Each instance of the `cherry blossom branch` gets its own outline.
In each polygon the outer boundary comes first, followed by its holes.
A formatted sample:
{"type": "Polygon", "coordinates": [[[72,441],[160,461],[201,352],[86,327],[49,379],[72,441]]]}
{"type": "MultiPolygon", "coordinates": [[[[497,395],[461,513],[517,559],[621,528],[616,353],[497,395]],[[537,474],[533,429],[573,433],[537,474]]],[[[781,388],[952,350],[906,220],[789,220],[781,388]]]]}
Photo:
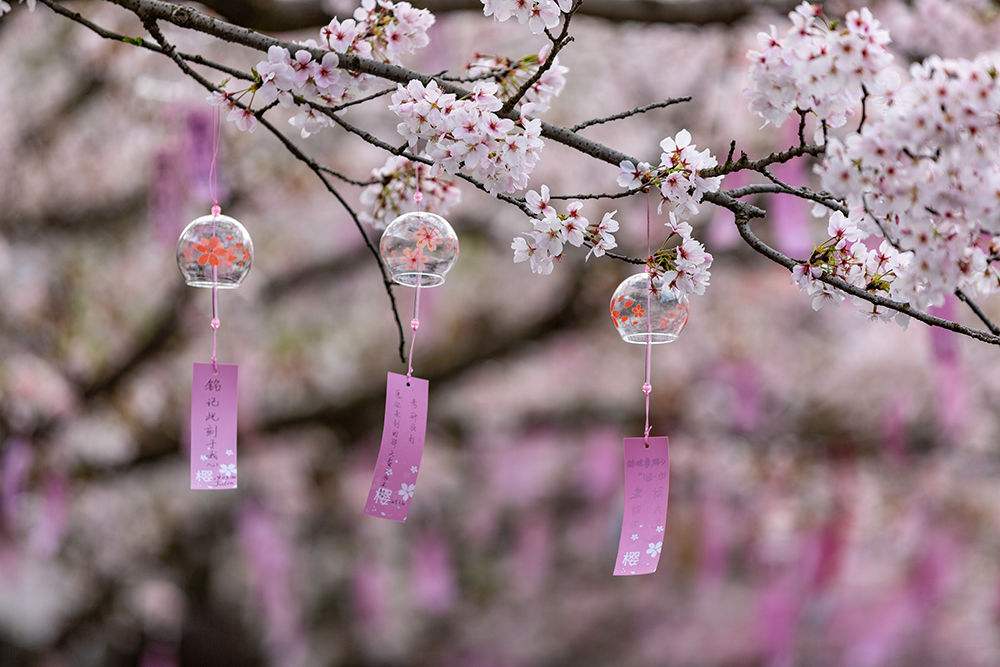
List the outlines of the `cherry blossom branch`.
{"type": "MultiPolygon", "coordinates": [[[[289,50],[302,48],[205,15],[189,8],[158,0],[108,0],[132,11],[145,20],[161,19],[179,26],[215,35],[221,39],[260,50],[276,45],[289,50]]],[[[743,170],[753,170],[773,179],[767,172],[767,167],[806,155],[819,156],[825,152],[825,145],[805,144],[804,135],[801,131],[799,145],[769,155],[759,160],[752,160],[743,152],[737,160],[733,160],[734,144],[724,165],[700,171],[700,176],[709,178],[743,170]]],[[[542,123],[542,136],[575,149],[593,158],[617,166],[624,161],[637,162],[625,153],[583,137],[571,129],[542,123]]],[[[345,53],[339,60],[338,67],[402,83],[417,80],[426,85],[436,78],[394,65],[373,61],[345,53]]],[[[909,306],[867,293],[831,277],[828,282],[842,291],[944,328],[959,327],[958,332],[993,343],[995,336],[973,330],[912,310],[909,306]]],[[[764,217],[765,211],[754,205],[741,201],[728,192],[705,192],[703,200],[728,209],[745,225],[751,220],[764,217]]],[[[430,164],[430,160],[409,154],[404,147],[396,148],[347,123],[328,108],[325,113],[337,124],[372,144],[391,153],[430,164]]],[[[437,83],[445,91],[463,97],[470,93],[463,88],[443,80],[437,83]]],[[[804,188],[798,189],[777,182],[785,194],[810,197],[814,195],[804,188]]],[[[527,213],[524,200],[502,194],[500,198],[527,213]]],[[[460,172],[459,176],[481,189],[487,190],[482,184],[460,172]]],[[[778,253],[778,257],[763,253],[778,263],[794,262],[778,253]]],[[[314,59],[323,57],[320,50],[312,49],[314,59]]],[[[186,63],[182,57],[173,56],[179,64],[186,63]]],[[[631,262],[637,258],[614,256],[631,262]]],[[[800,130],[805,116],[800,113],[800,130]]],[[[505,117],[514,118],[511,111],[505,117]]]]}
{"type": "Polygon", "coordinates": [[[527,93],[553,65],[559,52],[574,39],[568,32],[573,15],[580,7],[583,0],[575,0],[573,5],[563,18],[563,24],[558,37],[554,37],[546,28],[546,33],[552,43],[552,48],[545,60],[536,70],[504,104],[498,114],[502,116],[509,115],[527,93]]]}
{"type": "Polygon", "coordinates": [[[588,120],[575,125],[569,129],[573,132],[577,132],[590,127],[620,120],[645,113],[650,111],[688,102],[694,99],[690,96],[684,97],[672,98],[659,102],[636,107],[627,111],[605,117],[588,120]]]}
{"type": "MultiPolygon", "coordinates": [[[[1000,334],[970,328],[948,320],[914,309],[909,304],[892,300],[867,291],[836,277],[823,273],[817,279],[839,290],[875,305],[901,313],[932,326],[941,328],[990,344],[1000,346],[1000,334]]],[[[750,219],[737,216],[736,225],[741,236],[748,245],[758,253],[783,266],[790,271],[802,263],[791,258],[765,243],[754,234],[750,227],[750,219]]]]}

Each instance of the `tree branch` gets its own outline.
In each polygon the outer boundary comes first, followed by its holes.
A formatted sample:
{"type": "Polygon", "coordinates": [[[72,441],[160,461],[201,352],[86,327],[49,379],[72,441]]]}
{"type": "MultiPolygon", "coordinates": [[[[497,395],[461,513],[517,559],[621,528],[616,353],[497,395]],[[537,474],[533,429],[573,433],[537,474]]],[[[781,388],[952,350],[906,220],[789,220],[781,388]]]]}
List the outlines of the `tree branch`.
{"type": "MultiPolygon", "coordinates": [[[[970,328],[912,308],[909,304],[892,300],[857,287],[838,278],[823,274],[817,278],[841,291],[878,306],[902,313],[931,326],[939,327],[990,344],[1000,346],[1000,335],[970,328]]],[[[750,220],[737,215],[736,224],[741,236],[748,245],[760,254],[783,266],[790,271],[797,265],[802,263],[791,258],[765,243],[754,234],[750,227],[750,220]]]]}
{"type": "Polygon", "coordinates": [[[672,98],[660,102],[636,107],[627,111],[601,118],[597,118],[582,122],[570,128],[571,131],[577,132],[590,127],[615,121],[624,119],[658,109],[668,107],[674,105],[691,101],[693,97],[687,96],[686,97],[672,98]]]}
{"type": "MultiPolygon", "coordinates": [[[[584,16],[615,22],[630,22],[695,25],[730,25],[742,21],[761,9],[770,9],[781,12],[789,11],[795,3],[788,0],[607,0],[589,0],[579,13],[584,16]]],[[[267,32],[283,32],[319,27],[328,23],[335,13],[341,13],[341,17],[348,16],[354,6],[348,2],[332,3],[337,11],[331,11],[328,4],[318,0],[199,0],[199,4],[206,6],[225,18],[235,23],[267,32]]],[[[483,6],[481,0],[416,0],[413,4],[430,10],[436,14],[464,11],[483,13],[483,6]]]]}

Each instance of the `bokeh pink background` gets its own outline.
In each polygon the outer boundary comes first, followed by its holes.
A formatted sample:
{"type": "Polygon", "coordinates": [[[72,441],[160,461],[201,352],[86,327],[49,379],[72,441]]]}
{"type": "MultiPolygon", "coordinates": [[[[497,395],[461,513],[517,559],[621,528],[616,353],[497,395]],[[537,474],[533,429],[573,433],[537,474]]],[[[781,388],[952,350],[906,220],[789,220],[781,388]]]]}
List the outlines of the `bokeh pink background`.
{"type": "MultiPolygon", "coordinates": [[[[988,666],[1000,663],[1000,383],[995,349],[917,324],[906,330],[866,322],[846,307],[814,313],[784,271],[743,247],[727,214],[706,206],[695,227],[716,259],[709,294],[696,300],[682,337],[654,351],[653,431],[671,436],[670,510],[659,572],[650,577],[611,578],[622,504],[621,438],[642,432],[642,349],[619,341],[607,315],[608,298],[630,267],[608,260],[568,259],[546,278],[511,263],[509,238],[526,226],[521,214],[468,187],[451,217],[464,251],[443,288],[424,293],[416,373],[432,381],[428,436],[417,494],[404,526],[361,514],[377,451],[386,370],[404,370],[380,277],[348,219],[312,175],[266,134],[224,130],[222,164],[224,211],[248,225],[257,251],[253,271],[241,289],[221,295],[220,360],[240,364],[240,490],[190,493],[185,445],[191,362],[209,357],[209,293],[185,287],[175,267],[173,246],[183,224],[206,211],[211,115],[202,91],[162,57],[99,39],[41,9],[15,12],[0,22],[0,476],[0,665],[178,664],[365,665],[921,665],[988,666]]],[[[587,132],[634,155],[654,156],[659,140],[685,126],[719,156],[733,139],[761,154],[790,140],[785,130],[759,130],[741,95],[744,54],[755,33],[775,18],[764,15],[736,26],[691,28],[573,20],[577,40],[561,56],[570,78],[547,120],[566,125],[668,97],[693,94],[694,102],[587,132]]],[[[887,2],[873,5],[895,37],[898,57],[975,54],[996,44],[990,2],[887,2]]],[[[409,64],[426,72],[461,66],[476,50],[521,55],[540,46],[526,34],[470,13],[440,14],[429,47],[409,64]]],[[[550,143],[532,181],[565,193],[613,190],[614,169],[550,143]]],[[[759,232],[788,254],[805,255],[823,232],[801,202],[775,199],[759,232]]],[[[385,157],[344,132],[330,130],[301,144],[332,167],[362,178],[385,157]]],[[[642,201],[618,201],[621,249],[639,254],[644,243],[642,201]]],[[[257,55],[173,30],[179,46],[247,67],[257,55]]],[[[350,110],[349,118],[391,138],[396,120],[378,102],[350,110]]],[[[140,31],[123,13],[89,2],[81,8],[129,35],[140,31]]],[[[778,176],[794,184],[812,179],[808,163],[792,162],[778,176]]],[[[590,202],[591,219],[608,210],[590,202]]]]}

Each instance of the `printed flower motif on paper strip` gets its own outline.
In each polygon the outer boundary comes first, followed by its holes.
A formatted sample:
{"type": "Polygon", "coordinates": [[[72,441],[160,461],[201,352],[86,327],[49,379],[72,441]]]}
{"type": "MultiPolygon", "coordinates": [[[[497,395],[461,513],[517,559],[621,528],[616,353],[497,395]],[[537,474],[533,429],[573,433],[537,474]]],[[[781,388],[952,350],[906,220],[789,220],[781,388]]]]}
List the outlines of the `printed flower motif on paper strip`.
{"type": "Polygon", "coordinates": [[[390,489],[382,487],[375,490],[373,498],[373,501],[381,505],[388,505],[392,499],[392,493],[390,489]]]}
{"type": "Polygon", "coordinates": [[[630,551],[623,554],[622,559],[622,566],[633,567],[638,565],[639,559],[641,555],[641,551],[630,551]]]}
{"type": "Polygon", "coordinates": [[[408,500],[413,498],[415,491],[415,484],[402,483],[397,495],[400,495],[404,502],[408,500]]]}
{"type": "Polygon", "coordinates": [[[219,467],[219,471],[220,475],[227,477],[232,477],[236,476],[237,472],[237,468],[236,464],[221,464],[219,467]]]}
{"type": "Polygon", "coordinates": [[[212,236],[199,243],[195,244],[195,250],[199,253],[198,262],[201,265],[210,265],[214,267],[224,267],[231,263],[235,257],[228,249],[224,247],[218,236],[212,236]]]}
{"type": "Polygon", "coordinates": [[[664,526],[662,525],[660,525],[656,527],[656,532],[659,533],[663,533],[664,531],[664,526]]]}
{"type": "Polygon", "coordinates": [[[649,543],[646,552],[649,556],[654,557],[659,556],[661,552],[663,542],[661,541],[654,543],[649,543]]]}
{"type": "Polygon", "coordinates": [[[639,540],[639,535],[636,533],[632,533],[630,537],[630,540],[634,542],[639,540]]]}
{"type": "Polygon", "coordinates": [[[212,470],[203,469],[196,472],[196,481],[203,482],[209,482],[213,480],[212,470]]]}
{"type": "Polygon", "coordinates": [[[414,474],[416,474],[418,471],[418,466],[415,465],[410,467],[410,472],[414,474]]]}

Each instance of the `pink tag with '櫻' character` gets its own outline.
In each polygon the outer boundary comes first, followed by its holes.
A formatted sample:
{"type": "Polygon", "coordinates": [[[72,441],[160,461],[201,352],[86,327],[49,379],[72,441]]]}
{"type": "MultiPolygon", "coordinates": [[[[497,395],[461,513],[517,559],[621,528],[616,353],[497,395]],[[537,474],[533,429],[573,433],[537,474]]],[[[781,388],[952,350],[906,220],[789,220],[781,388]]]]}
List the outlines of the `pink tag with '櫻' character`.
{"type": "Polygon", "coordinates": [[[405,521],[413,498],[425,440],[429,384],[427,380],[389,372],[387,383],[385,416],[381,444],[371,486],[364,508],[365,515],[397,521],[405,521]]]}
{"type": "Polygon", "coordinates": [[[668,437],[649,437],[648,442],[642,437],[624,439],[625,482],[624,512],[617,559],[614,568],[614,576],[621,576],[650,574],[656,571],[662,548],[665,531],[669,485],[668,437]]]}
{"type": "Polygon", "coordinates": [[[237,390],[238,366],[234,364],[217,364],[217,372],[212,363],[195,363],[193,370],[191,413],[190,451],[191,463],[190,473],[192,490],[237,489],[237,390]]]}

